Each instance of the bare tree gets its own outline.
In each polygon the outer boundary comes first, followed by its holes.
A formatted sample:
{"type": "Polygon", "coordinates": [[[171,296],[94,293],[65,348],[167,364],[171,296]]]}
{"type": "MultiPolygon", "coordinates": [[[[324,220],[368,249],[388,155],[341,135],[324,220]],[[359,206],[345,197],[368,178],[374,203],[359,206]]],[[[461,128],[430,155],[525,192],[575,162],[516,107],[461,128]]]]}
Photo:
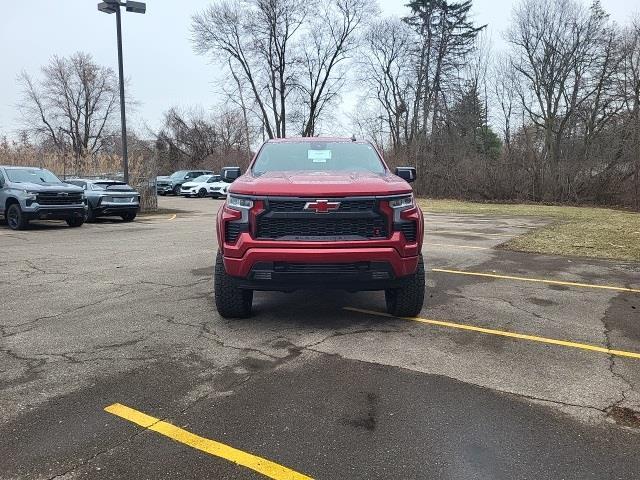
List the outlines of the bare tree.
{"type": "Polygon", "coordinates": [[[345,80],[345,64],[357,45],[356,31],[363,22],[365,10],[372,11],[366,0],[331,0],[323,4],[317,0],[219,0],[193,17],[192,28],[194,47],[197,53],[210,56],[229,73],[239,92],[248,92],[253,105],[245,105],[245,112],[256,112],[261,126],[269,138],[285,137],[295,123],[302,135],[309,136],[316,134],[318,122],[329,104],[336,100],[345,80]]]}
{"type": "Polygon", "coordinates": [[[409,143],[412,139],[410,128],[412,121],[410,117],[412,110],[407,107],[414,103],[415,95],[415,88],[414,71],[410,50],[414,42],[414,32],[403,22],[394,18],[386,18],[373,23],[364,36],[364,47],[359,66],[359,79],[362,84],[367,86],[371,96],[380,107],[389,129],[391,145],[394,150],[398,150],[401,146],[409,143]]]}
{"type": "Polygon", "coordinates": [[[622,70],[619,80],[619,91],[622,98],[628,125],[625,136],[628,140],[628,156],[631,160],[633,181],[633,204],[636,210],[640,211],[640,18],[636,17],[624,33],[624,40],[622,45],[623,53],[622,70]]]}
{"type": "Polygon", "coordinates": [[[223,0],[212,4],[202,12],[194,15],[192,23],[192,39],[196,53],[213,56],[221,66],[230,65],[233,72],[241,82],[248,84],[261,118],[261,122],[269,138],[286,136],[287,120],[287,100],[296,84],[292,43],[306,17],[308,9],[307,4],[304,0],[223,0]]]}
{"type": "MultiPolygon", "coordinates": [[[[544,132],[545,144],[544,157],[549,166],[551,184],[560,189],[563,182],[561,168],[563,141],[575,124],[577,112],[600,91],[613,65],[610,59],[604,58],[604,65],[600,64],[603,45],[610,44],[611,39],[607,37],[607,17],[596,0],[589,10],[573,0],[524,0],[514,11],[514,24],[506,36],[513,47],[512,64],[518,75],[519,96],[522,105],[530,120],[544,132]]],[[[596,99],[595,109],[600,109],[601,99],[596,99]]],[[[554,192],[554,196],[563,194],[554,192]]]]}
{"type": "Polygon", "coordinates": [[[344,66],[345,62],[358,46],[356,31],[363,24],[365,15],[375,13],[376,7],[366,0],[333,0],[319,6],[317,14],[311,17],[302,39],[301,54],[301,73],[298,78],[298,85],[305,110],[302,136],[314,136],[317,122],[326,106],[336,99],[344,82],[346,72],[344,66]]]}
{"type": "Polygon", "coordinates": [[[162,172],[179,168],[190,168],[205,167],[213,169],[219,169],[232,163],[246,165],[251,154],[246,150],[245,127],[242,111],[235,109],[224,109],[216,111],[215,114],[207,114],[201,109],[194,109],[186,111],[174,107],[166,111],[162,129],[155,134],[156,140],[156,148],[159,154],[159,168],[162,172]]]}
{"type": "Polygon", "coordinates": [[[36,81],[24,71],[18,78],[23,90],[23,99],[19,106],[22,117],[28,131],[41,139],[52,143],[60,150],[71,150],[76,160],[76,168],[83,168],[80,164],[86,157],[99,151],[103,146],[103,140],[109,132],[112,115],[117,106],[118,92],[117,78],[111,69],[97,65],[89,54],[77,52],[68,58],[54,56],[48,64],[42,68],[42,78],[36,81]]]}
{"type": "Polygon", "coordinates": [[[502,56],[493,63],[491,69],[492,93],[499,110],[499,121],[502,125],[502,135],[505,146],[509,151],[512,135],[512,123],[514,119],[516,104],[516,81],[514,71],[510,59],[504,56],[502,56]]]}
{"type": "Polygon", "coordinates": [[[412,15],[405,18],[406,22],[414,28],[421,38],[415,50],[417,68],[416,73],[416,93],[413,116],[414,120],[413,131],[421,131],[425,136],[429,128],[429,119],[434,126],[438,119],[438,113],[445,100],[443,96],[446,85],[456,78],[467,56],[474,48],[477,35],[487,25],[475,26],[469,15],[472,4],[471,0],[456,2],[445,0],[414,0],[408,3],[412,15]]]}

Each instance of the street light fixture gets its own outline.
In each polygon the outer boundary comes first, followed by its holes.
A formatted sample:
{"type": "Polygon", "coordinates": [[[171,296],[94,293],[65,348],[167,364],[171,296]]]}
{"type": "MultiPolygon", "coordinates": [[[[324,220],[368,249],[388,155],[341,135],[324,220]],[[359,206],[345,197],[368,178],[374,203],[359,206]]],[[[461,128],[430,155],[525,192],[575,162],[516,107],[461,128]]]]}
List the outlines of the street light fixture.
{"type": "Polygon", "coordinates": [[[125,183],[129,182],[128,154],[127,147],[126,120],[123,70],[122,47],[121,16],[120,7],[124,6],[128,12],[145,14],[147,5],[143,2],[131,1],[121,2],[118,0],[106,0],[98,4],[98,11],[109,14],[116,13],[117,35],[118,64],[119,68],[119,81],[120,99],[121,121],[122,149],[124,176],[125,183]]]}

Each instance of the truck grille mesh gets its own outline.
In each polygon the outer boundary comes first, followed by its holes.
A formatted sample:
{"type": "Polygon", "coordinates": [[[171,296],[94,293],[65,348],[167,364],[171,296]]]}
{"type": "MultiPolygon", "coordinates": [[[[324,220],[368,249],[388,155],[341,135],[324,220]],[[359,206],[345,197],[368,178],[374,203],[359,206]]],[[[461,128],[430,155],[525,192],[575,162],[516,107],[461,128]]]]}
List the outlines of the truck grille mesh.
{"type": "MultiPolygon", "coordinates": [[[[297,200],[268,200],[268,207],[270,211],[279,212],[303,212],[307,202],[316,200],[314,199],[305,199],[297,200]]],[[[340,201],[340,205],[336,212],[370,212],[375,210],[376,204],[376,200],[337,200],[340,201]]]]}
{"type": "Polygon", "coordinates": [[[340,203],[339,208],[327,213],[317,213],[304,209],[305,203],[316,201],[315,197],[308,199],[268,199],[265,203],[266,211],[257,218],[257,239],[264,239],[331,241],[341,238],[354,239],[378,239],[387,238],[388,231],[386,218],[377,209],[377,201],[373,199],[329,199],[340,203]]]}
{"type": "Polygon", "coordinates": [[[356,236],[364,238],[387,238],[386,223],[380,216],[374,218],[336,219],[327,218],[291,219],[274,218],[262,219],[258,225],[258,238],[265,239],[276,239],[284,237],[312,237],[320,240],[324,237],[343,237],[356,236]]]}
{"type": "Polygon", "coordinates": [[[39,205],[50,206],[71,205],[78,204],[83,204],[82,193],[75,193],[61,194],[57,192],[48,192],[44,193],[38,193],[37,196],[37,200],[36,200],[39,205]]]}

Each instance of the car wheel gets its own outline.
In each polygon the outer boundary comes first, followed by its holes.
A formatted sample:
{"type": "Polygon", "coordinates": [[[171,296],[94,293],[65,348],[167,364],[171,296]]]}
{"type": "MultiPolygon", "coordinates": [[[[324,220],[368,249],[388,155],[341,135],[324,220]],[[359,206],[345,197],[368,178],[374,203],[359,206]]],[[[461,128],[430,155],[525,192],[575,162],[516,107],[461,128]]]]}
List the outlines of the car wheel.
{"type": "Polygon", "coordinates": [[[82,226],[86,220],[82,217],[74,217],[66,219],[66,223],[67,223],[69,227],[74,227],[74,228],[82,226]]]}
{"type": "Polygon", "coordinates": [[[199,198],[203,198],[206,197],[207,193],[207,190],[205,188],[201,188],[198,192],[197,195],[199,198]]]}
{"type": "Polygon", "coordinates": [[[127,214],[123,214],[121,217],[125,222],[129,222],[133,221],[136,217],[136,213],[125,213],[127,214]]]}
{"type": "Polygon", "coordinates": [[[248,318],[251,314],[253,295],[253,291],[239,288],[236,283],[236,279],[228,275],[225,270],[221,252],[218,250],[214,273],[214,291],[216,307],[220,315],[225,318],[248,318]]]}
{"type": "Polygon", "coordinates": [[[403,287],[385,290],[385,296],[387,311],[390,315],[401,317],[413,317],[419,314],[423,306],[425,290],[425,276],[424,265],[422,256],[420,256],[416,273],[409,278],[403,287]]]}
{"type": "Polygon", "coordinates": [[[173,193],[175,196],[179,196],[180,194],[181,185],[176,185],[173,189],[173,193]]]}
{"type": "Polygon", "coordinates": [[[21,230],[27,227],[28,221],[25,217],[18,203],[12,203],[7,210],[6,217],[7,223],[10,229],[15,230],[21,230]]]}
{"type": "Polygon", "coordinates": [[[86,222],[95,222],[97,217],[96,216],[94,209],[89,205],[87,210],[86,217],[86,222]]]}
{"type": "Polygon", "coordinates": [[[158,192],[156,193],[160,196],[164,196],[167,194],[164,192],[158,192]]]}

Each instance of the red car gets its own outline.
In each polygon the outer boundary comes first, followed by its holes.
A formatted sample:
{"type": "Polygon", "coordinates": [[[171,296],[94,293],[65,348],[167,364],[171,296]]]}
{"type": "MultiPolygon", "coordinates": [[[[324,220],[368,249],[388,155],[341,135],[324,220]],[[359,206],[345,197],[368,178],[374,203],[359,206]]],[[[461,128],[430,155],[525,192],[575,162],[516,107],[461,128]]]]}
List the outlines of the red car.
{"type": "Polygon", "coordinates": [[[423,238],[423,214],[416,204],[409,183],[415,179],[415,168],[399,167],[392,173],[374,146],[369,142],[350,139],[313,137],[269,140],[262,145],[245,174],[241,176],[240,168],[227,168],[221,173],[226,181],[233,181],[227,199],[217,215],[218,250],[215,268],[215,302],[220,315],[229,318],[242,318],[250,315],[254,290],[283,291],[317,287],[343,289],[349,291],[384,290],[388,313],[398,316],[415,316],[420,312],[424,300],[425,278],[421,250],[423,238]]]}

